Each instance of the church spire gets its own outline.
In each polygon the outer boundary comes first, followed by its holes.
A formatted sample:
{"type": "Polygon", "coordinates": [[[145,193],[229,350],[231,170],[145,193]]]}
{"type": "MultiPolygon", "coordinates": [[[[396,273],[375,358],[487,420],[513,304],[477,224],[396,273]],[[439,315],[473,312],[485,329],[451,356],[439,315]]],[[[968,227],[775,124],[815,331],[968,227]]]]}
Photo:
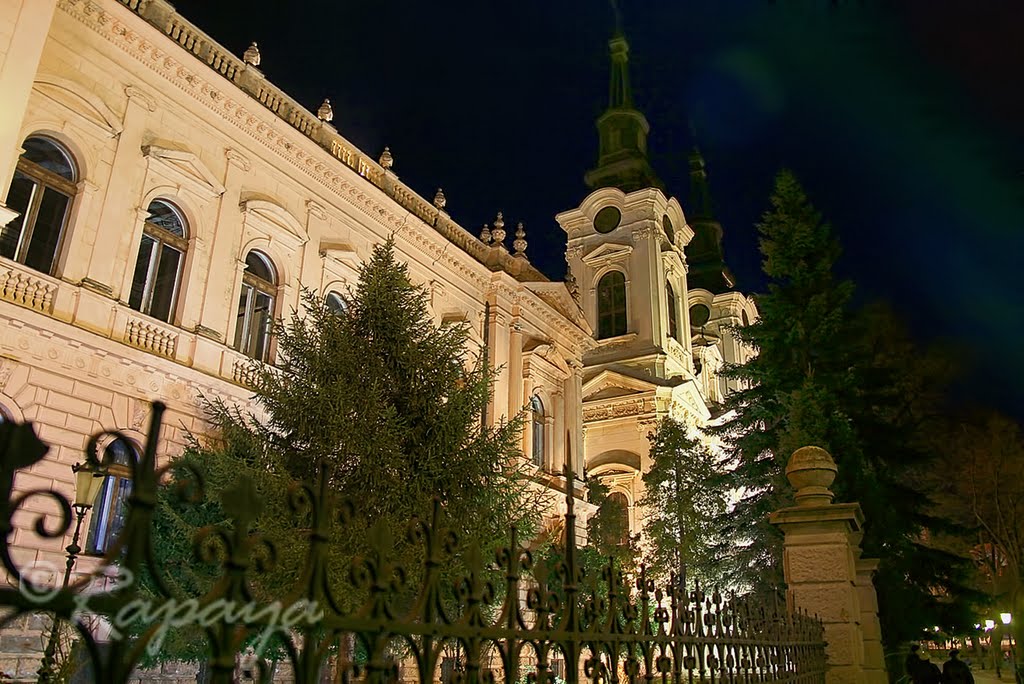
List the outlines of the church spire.
{"type": "Polygon", "coordinates": [[[690,179],[689,196],[686,211],[688,222],[694,232],[694,237],[685,249],[688,267],[688,283],[691,288],[703,288],[717,294],[734,288],[735,282],[734,277],[725,262],[722,244],[723,230],[721,224],[715,219],[705,163],[704,159],[699,150],[695,147],[689,158],[690,179]]]}
{"type": "Polygon", "coordinates": [[[609,42],[611,64],[609,106],[597,121],[599,136],[599,156],[597,166],[585,174],[585,180],[589,188],[618,187],[627,193],[646,187],[664,187],[651,166],[647,157],[647,136],[649,132],[649,125],[643,114],[635,108],[630,84],[628,60],[629,46],[619,27],[618,16],[616,33],[609,42]]]}

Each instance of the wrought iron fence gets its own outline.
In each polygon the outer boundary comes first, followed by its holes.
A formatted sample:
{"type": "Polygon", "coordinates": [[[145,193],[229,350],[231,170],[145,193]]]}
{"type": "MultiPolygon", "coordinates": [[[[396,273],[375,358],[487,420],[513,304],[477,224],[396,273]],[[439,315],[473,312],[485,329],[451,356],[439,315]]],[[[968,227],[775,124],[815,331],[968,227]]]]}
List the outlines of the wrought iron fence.
{"type": "MultiPolygon", "coordinates": [[[[167,588],[150,540],[159,486],[168,466],[157,467],[156,455],[163,405],[154,404],[146,446],[130,463],[132,486],[126,522],[105,560],[121,572],[150,572],[159,594],[146,613],[157,618],[142,632],[114,631],[101,638],[102,617],[108,623],[142,601],[135,585],[119,584],[88,596],[88,619],[84,619],[77,602],[90,577],[59,589],[35,585],[31,572],[14,562],[13,518],[38,496],[53,502],[59,511],[56,522],[38,514],[33,531],[46,539],[64,538],[74,523],[72,503],[50,490],[17,491],[15,473],[40,461],[48,450],[28,424],[0,424],[0,524],[3,534],[2,558],[9,581],[0,591],[5,624],[26,614],[45,612],[74,627],[96,682],[126,682],[132,678],[146,649],[161,632],[160,621],[186,606],[207,619],[202,624],[209,646],[208,671],[213,682],[233,682],[247,638],[286,625],[280,645],[296,682],[318,682],[339,643],[351,644],[341,680],[375,683],[399,679],[399,661],[409,663],[404,676],[425,684],[441,677],[455,682],[569,682],[703,682],[727,684],[774,682],[823,683],[826,666],[821,622],[805,614],[791,612],[777,602],[726,596],[674,575],[664,586],[657,586],[643,566],[629,585],[611,559],[592,590],[585,590],[577,556],[573,473],[566,468],[565,552],[554,583],[532,568],[532,554],[520,545],[515,528],[490,565],[475,554],[454,590],[457,608],[443,599],[442,572],[455,544],[452,533],[446,531],[440,505],[436,504],[430,520],[414,519],[409,524],[409,539],[423,546],[423,567],[413,601],[397,601],[403,570],[390,560],[393,547],[387,539],[377,539],[371,552],[353,562],[348,586],[366,596],[361,606],[347,611],[338,600],[337,582],[328,581],[326,559],[330,527],[354,524],[355,506],[331,498],[325,481],[296,484],[289,496],[291,507],[308,537],[308,555],[293,592],[275,605],[257,600],[251,590],[252,575],[273,555],[273,544],[252,531],[257,492],[244,480],[222,495],[233,525],[200,531],[197,549],[214,538],[223,550],[223,572],[213,588],[202,597],[177,597],[167,588]],[[498,568],[498,582],[487,578],[486,567],[498,568]]],[[[87,465],[101,472],[105,466],[96,446],[119,435],[113,432],[91,437],[86,450],[87,465]]],[[[267,663],[259,662],[255,680],[270,681],[267,663]]],[[[53,679],[45,664],[40,680],[53,679]]]]}

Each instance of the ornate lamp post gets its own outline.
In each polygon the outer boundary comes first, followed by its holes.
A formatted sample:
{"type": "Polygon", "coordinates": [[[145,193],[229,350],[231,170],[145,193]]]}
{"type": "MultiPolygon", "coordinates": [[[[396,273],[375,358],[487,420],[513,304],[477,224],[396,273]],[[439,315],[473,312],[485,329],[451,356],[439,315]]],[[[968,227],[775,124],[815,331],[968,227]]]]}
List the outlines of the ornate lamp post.
{"type": "MultiPolygon", "coordinates": [[[[72,570],[82,549],[79,545],[82,524],[87,511],[91,509],[103,485],[105,473],[94,469],[88,463],[72,465],[76,486],[73,506],[76,517],[76,522],[71,544],[66,547],[67,557],[66,566],[61,587],[66,589],[70,582],[72,570]]],[[[59,621],[55,616],[38,675],[40,682],[52,682],[54,659],[59,639],[59,621]]]]}

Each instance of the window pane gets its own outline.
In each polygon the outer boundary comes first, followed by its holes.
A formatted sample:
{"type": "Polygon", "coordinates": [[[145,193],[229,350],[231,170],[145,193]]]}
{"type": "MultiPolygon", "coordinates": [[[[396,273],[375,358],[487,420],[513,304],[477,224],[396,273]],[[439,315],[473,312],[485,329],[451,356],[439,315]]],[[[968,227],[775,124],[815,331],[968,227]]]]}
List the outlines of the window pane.
{"type": "Polygon", "coordinates": [[[241,291],[237,314],[236,329],[234,345],[235,349],[248,354],[247,348],[248,344],[247,339],[246,319],[248,312],[250,298],[253,292],[253,288],[243,283],[241,291]]]}
{"type": "Polygon", "coordinates": [[[7,206],[11,209],[19,212],[19,216],[0,230],[0,255],[10,259],[16,259],[18,244],[22,231],[22,227],[30,206],[33,195],[37,187],[37,183],[21,172],[16,170],[8,195],[7,206]]]}
{"type": "Polygon", "coordinates": [[[182,256],[181,252],[167,245],[162,245],[158,266],[152,288],[152,295],[150,305],[150,315],[162,321],[169,321],[176,291],[180,264],[182,256]]]}
{"type": "Polygon", "coordinates": [[[89,530],[88,541],[86,548],[89,553],[101,553],[106,547],[105,541],[109,527],[109,519],[113,494],[117,478],[111,477],[106,477],[92,510],[92,517],[89,530]]]}
{"type": "Polygon", "coordinates": [[[347,309],[345,302],[339,294],[335,292],[330,292],[326,298],[326,306],[328,310],[337,315],[340,315],[345,313],[347,309]]]}
{"type": "Polygon", "coordinates": [[[155,255],[154,248],[157,243],[151,236],[143,234],[134,273],[129,299],[129,307],[141,312],[147,283],[153,259],[155,255]]]}
{"type": "Polygon", "coordinates": [[[116,478],[116,488],[117,492],[114,498],[114,504],[111,516],[109,527],[104,546],[105,551],[117,538],[124,526],[126,520],[128,507],[127,505],[132,489],[132,482],[129,478],[116,478]]]}
{"type": "Polygon", "coordinates": [[[270,332],[270,328],[273,312],[273,298],[267,294],[256,292],[251,327],[251,356],[264,361],[268,359],[270,332]]]}
{"type": "Polygon", "coordinates": [[[43,191],[42,197],[32,231],[29,245],[24,262],[29,268],[49,274],[53,267],[57,248],[70,198],[48,186],[43,191]]]}
{"type": "Polygon", "coordinates": [[[23,157],[50,171],[63,177],[70,181],[75,181],[74,168],[69,158],[63,150],[53,142],[47,139],[38,137],[33,137],[25,140],[23,146],[25,150],[23,157]]]}
{"type": "Polygon", "coordinates": [[[147,222],[169,232],[179,237],[185,238],[183,222],[178,213],[172,206],[165,202],[159,200],[155,200],[147,207],[150,214],[146,221],[147,222]]]}
{"type": "Polygon", "coordinates": [[[270,284],[275,284],[276,278],[272,267],[266,258],[256,252],[249,252],[246,257],[246,271],[252,275],[270,284]]]}

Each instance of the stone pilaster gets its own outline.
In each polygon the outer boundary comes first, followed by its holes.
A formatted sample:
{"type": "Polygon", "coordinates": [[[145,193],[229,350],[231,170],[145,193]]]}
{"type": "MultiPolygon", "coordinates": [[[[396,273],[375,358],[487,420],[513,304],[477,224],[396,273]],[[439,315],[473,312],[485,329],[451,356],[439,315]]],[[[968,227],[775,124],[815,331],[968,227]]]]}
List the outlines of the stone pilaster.
{"type": "Polygon", "coordinates": [[[835,504],[829,487],[834,480],[837,469],[830,455],[818,447],[805,447],[794,452],[787,467],[787,476],[796,492],[797,505],[773,513],[769,520],[784,532],[784,570],[790,607],[817,615],[824,625],[828,663],[827,684],[881,684],[886,678],[877,613],[877,601],[871,577],[878,561],[860,560],[860,542],[864,520],[859,504],[835,504]]]}

